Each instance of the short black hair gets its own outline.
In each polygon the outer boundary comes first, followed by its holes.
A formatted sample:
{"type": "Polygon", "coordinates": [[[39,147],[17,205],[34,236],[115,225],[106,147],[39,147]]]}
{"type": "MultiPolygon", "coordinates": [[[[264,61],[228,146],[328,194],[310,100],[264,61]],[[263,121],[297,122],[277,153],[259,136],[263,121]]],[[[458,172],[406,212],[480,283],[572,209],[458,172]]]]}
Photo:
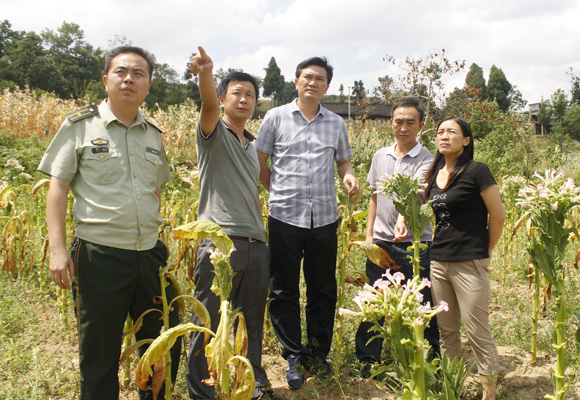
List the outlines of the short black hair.
{"type": "Polygon", "coordinates": [[[104,74],[108,75],[112,61],[116,57],[121,54],[134,53],[144,58],[148,64],[149,76],[151,80],[153,78],[153,74],[155,63],[155,57],[151,53],[144,49],[139,47],[131,46],[120,46],[111,50],[106,54],[105,59],[105,65],[104,74]]]}
{"type": "Polygon", "coordinates": [[[259,97],[259,86],[255,77],[247,73],[239,71],[232,71],[225,76],[221,81],[217,88],[218,96],[223,98],[227,91],[228,85],[232,82],[236,81],[241,82],[249,82],[255,87],[255,91],[256,101],[259,97]]]}
{"type": "Polygon", "coordinates": [[[391,113],[391,119],[394,115],[394,113],[397,108],[402,107],[411,107],[415,108],[418,112],[420,117],[420,122],[423,122],[425,118],[425,111],[419,100],[418,100],[414,98],[404,98],[396,103],[392,108],[391,113]]]}
{"type": "Polygon", "coordinates": [[[327,81],[329,85],[331,81],[333,76],[333,67],[329,64],[327,59],[324,57],[311,57],[299,63],[296,69],[295,75],[298,79],[303,69],[309,66],[314,65],[319,66],[325,69],[327,73],[327,81]]]}

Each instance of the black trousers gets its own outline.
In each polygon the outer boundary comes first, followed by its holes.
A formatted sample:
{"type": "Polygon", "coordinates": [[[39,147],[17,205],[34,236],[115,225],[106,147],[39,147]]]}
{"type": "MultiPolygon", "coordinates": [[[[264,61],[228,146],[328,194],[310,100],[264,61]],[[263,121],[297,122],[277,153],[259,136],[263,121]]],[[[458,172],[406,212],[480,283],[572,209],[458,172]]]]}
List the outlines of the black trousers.
{"type": "MultiPolygon", "coordinates": [[[[380,362],[381,353],[383,344],[383,338],[377,338],[369,343],[367,342],[376,335],[376,332],[368,331],[373,325],[371,322],[362,322],[357,330],[355,342],[357,359],[362,362],[369,363],[375,363],[380,362]]],[[[385,250],[393,260],[400,268],[395,272],[400,272],[404,274],[406,280],[413,278],[413,267],[407,255],[413,255],[413,252],[406,250],[412,243],[398,243],[375,240],[374,243],[385,250]]],[[[434,349],[439,352],[439,334],[436,316],[431,319],[428,327],[425,330],[425,338],[434,349]]],[[[420,251],[420,277],[430,279],[430,248],[420,251]]],[[[371,285],[385,273],[385,269],[378,266],[367,259],[366,266],[366,274],[369,279],[371,285]]],[[[420,292],[424,295],[423,304],[430,302],[432,307],[434,304],[431,289],[427,287],[420,292]]]]}
{"type": "MultiPolygon", "coordinates": [[[[159,268],[166,265],[168,254],[166,246],[159,240],[153,249],[142,251],[125,250],[96,244],[76,238],[71,248],[71,254],[77,273],[76,279],[73,283],[73,293],[81,315],[76,315],[80,328],[79,358],[81,377],[80,400],[118,400],[119,395],[118,371],[124,325],[128,314],[134,321],[145,311],[151,309],[161,309],[162,305],[154,303],[154,297],[161,295],[159,275],[159,268]],[[78,284],[79,298],[75,298],[78,284]]],[[[143,325],[136,335],[137,340],[157,337],[163,325],[161,314],[156,311],[147,314],[143,321],[143,325]]],[[[173,380],[175,380],[179,363],[181,341],[178,340],[171,350],[173,380]]],[[[177,308],[170,315],[170,325],[174,326],[180,323],[177,308]]],[[[170,302],[175,296],[173,286],[170,285],[165,289],[170,302]]],[[[140,400],[152,399],[152,391],[140,393],[140,400]]],[[[142,355],[146,350],[147,346],[142,346],[139,351],[142,355]]],[[[165,398],[162,390],[159,399],[165,398]]]]}
{"type": "Polygon", "coordinates": [[[331,348],[337,297],[336,267],[337,249],[337,222],[318,228],[300,228],[269,217],[270,285],[269,309],[272,325],[284,349],[281,355],[285,358],[294,353],[312,356],[325,361],[331,348]],[[305,309],[306,319],[307,346],[302,345],[300,294],[300,282],[301,262],[306,286],[306,305],[305,309]]]}

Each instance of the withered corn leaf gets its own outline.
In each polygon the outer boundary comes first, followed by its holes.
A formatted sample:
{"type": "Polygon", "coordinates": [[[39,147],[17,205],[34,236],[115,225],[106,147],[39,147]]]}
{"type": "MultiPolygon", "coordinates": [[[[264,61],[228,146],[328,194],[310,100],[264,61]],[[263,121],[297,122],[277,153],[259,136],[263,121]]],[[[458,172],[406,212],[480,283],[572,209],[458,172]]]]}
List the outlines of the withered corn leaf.
{"type": "Polygon", "coordinates": [[[204,239],[211,236],[213,244],[223,253],[228,255],[230,250],[233,246],[233,242],[229,238],[225,232],[220,226],[213,222],[205,220],[199,220],[178,226],[173,230],[174,236],[179,239],[204,239]]]}

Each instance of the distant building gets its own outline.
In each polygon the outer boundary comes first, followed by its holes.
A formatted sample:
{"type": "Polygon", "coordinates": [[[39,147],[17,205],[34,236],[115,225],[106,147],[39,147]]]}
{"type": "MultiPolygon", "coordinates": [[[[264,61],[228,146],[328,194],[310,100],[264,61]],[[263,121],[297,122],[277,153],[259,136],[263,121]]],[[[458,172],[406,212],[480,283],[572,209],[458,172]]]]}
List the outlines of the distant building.
{"type": "MultiPolygon", "coordinates": [[[[391,115],[392,105],[381,103],[367,103],[363,106],[357,104],[351,101],[350,106],[350,119],[359,119],[362,117],[366,119],[387,121],[391,119],[391,115]]],[[[349,116],[349,104],[345,102],[336,103],[332,102],[321,102],[322,106],[335,113],[347,120],[349,116]]]]}
{"type": "Polygon", "coordinates": [[[541,103],[530,103],[527,114],[529,114],[530,120],[534,126],[534,130],[536,135],[544,135],[549,133],[551,126],[544,126],[540,123],[538,119],[538,115],[540,111],[540,107],[541,103]]]}

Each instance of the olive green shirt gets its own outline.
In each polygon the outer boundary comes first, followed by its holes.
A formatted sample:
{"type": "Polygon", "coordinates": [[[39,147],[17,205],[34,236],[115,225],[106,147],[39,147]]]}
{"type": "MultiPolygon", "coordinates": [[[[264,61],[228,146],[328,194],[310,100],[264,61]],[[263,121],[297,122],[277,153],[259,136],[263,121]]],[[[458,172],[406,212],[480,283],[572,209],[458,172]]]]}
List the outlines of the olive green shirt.
{"type": "Polygon", "coordinates": [[[216,223],[230,236],[239,236],[252,238],[265,242],[266,238],[261,206],[258,197],[258,184],[260,168],[254,138],[248,131],[244,130],[244,135],[248,141],[243,147],[237,135],[220,118],[212,132],[208,135],[204,135],[200,124],[197,125],[196,143],[198,159],[200,187],[198,214],[198,219],[205,219],[216,223]]]}
{"type": "Polygon", "coordinates": [[[76,225],[75,235],[90,242],[122,249],[135,250],[147,250],[154,247],[158,239],[159,226],[164,221],[159,212],[159,201],[155,193],[171,176],[159,129],[144,119],[139,111],[135,121],[129,129],[116,118],[104,100],[98,107],[98,113],[74,122],[68,118],[63,124],[43,156],[38,169],[47,174],[68,182],[74,198],[73,212],[76,225]]]}

